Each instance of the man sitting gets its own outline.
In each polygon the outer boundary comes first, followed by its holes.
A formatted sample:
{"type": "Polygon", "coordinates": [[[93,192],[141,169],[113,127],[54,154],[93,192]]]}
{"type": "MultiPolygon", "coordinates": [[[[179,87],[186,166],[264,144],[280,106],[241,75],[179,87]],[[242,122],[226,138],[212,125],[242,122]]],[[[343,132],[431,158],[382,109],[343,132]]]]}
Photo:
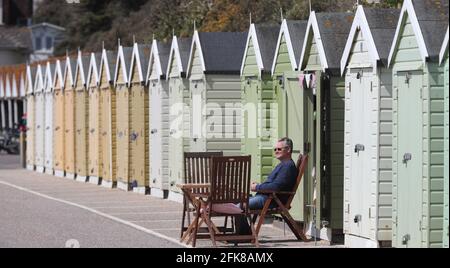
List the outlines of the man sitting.
{"type": "MultiPolygon", "coordinates": [[[[268,177],[266,181],[260,184],[253,182],[250,189],[254,192],[267,190],[276,191],[292,191],[295,186],[296,180],[298,173],[295,163],[292,159],[293,141],[289,138],[283,138],[277,142],[274,150],[275,156],[280,162],[268,177]]],[[[264,204],[269,197],[267,194],[258,193],[249,199],[249,210],[258,210],[263,208],[264,204]]],[[[236,232],[240,234],[251,234],[251,229],[245,217],[241,216],[235,218],[236,232]]],[[[284,203],[287,201],[288,196],[280,196],[280,201],[284,203]]],[[[278,205],[273,200],[269,208],[274,208],[278,205]]]]}

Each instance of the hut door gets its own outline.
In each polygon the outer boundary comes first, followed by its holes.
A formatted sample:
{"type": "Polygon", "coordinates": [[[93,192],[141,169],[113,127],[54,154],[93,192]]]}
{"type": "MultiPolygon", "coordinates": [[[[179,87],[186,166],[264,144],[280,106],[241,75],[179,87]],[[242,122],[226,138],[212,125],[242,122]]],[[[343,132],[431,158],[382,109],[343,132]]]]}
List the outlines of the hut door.
{"type": "Polygon", "coordinates": [[[54,144],[55,148],[54,153],[55,154],[54,161],[54,166],[56,170],[60,171],[64,171],[64,100],[64,96],[61,90],[54,91],[54,112],[53,116],[54,122],[54,144]]]}
{"type": "Polygon", "coordinates": [[[186,133],[183,133],[183,126],[184,122],[183,117],[183,86],[181,80],[175,78],[170,84],[169,90],[170,102],[170,116],[169,147],[169,179],[171,190],[178,191],[176,184],[182,183],[183,161],[183,137],[186,133]]]}
{"type": "MultiPolygon", "coordinates": [[[[303,91],[299,84],[298,77],[286,78],[286,92],[287,96],[286,101],[286,131],[287,137],[290,137],[293,141],[294,146],[292,159],[298,159],[299,154],[304,152],[303,139],[303,105],[304,107],[303,98],[303,91]]],[[[291,213],[295,220],[303,221],[303,214],[304,200],[303,196],[304,192],[304,181],[303,179],[298,188],[298,191],[294,198],[292,205],[291,213]]]]}
{"type": "Polygon", "coordinates": [[[397,219],[393,219],[397,224],[397,245],[400,247],[420,247],[422,239],[422,195],[422,146],[423,142],[422,123],[422,86],[423,84],[421,72],[397,72],[397,79],[398,90],[397,97],[398,108],[397,121],[397,165],[397,219]]]}
{"type": "Polygon", "coordinates": [[[42,93],[37,93],[36,98],[36,105],[35,109],[36,117],[36,151],[35,153],[36,157],[35,162],[36,160],[36,165],[42,167],[44,166],[44,133],[45,125],[44,127],[45,122],[44,117],[45,113],[44,106],[44,94],[42,93]]]}
{"type": "Polygon", "coordinates": [[[97,89],[91,89],[89,92],[89,134],[89,165],[88,167],[90,176],[99,176],[98,172],[99,156],[99,144],[98,131],[99,133],[98,125],[100,113],[99,112],[99,95],[97,89]]]}
{"type": "MultiPolygon", "coordinates": [[[[27,113],[26,117],[27,131],[27,164],[28,166],[32,166],[35,165],[35,157],[34,159],[35,151],[35,117],[35,111],[34,113],[35,100],[34,96],[31,95],[27,97],[27,113]]],[[[2,127],[1,125],[0,128],[2,127]]]]}
{"type": "Polygon", "coordinates": [[[117,92],[117,114],[116,112],[117,120],[117,176],[120,181],[124,183],[128,183],[129,171],[129,96],[127,87],[124,85],[119,85],[117,92]]]}
{"type": "Polygon", "coordinates": [[[192,133],[190,146],[191,152],[206,152],[206,145],[205,116],[204,109],[206,108],[205,87],[203,80],[196,81],[191,81],[191,89],[192,95],[191,99],[192,119],[193,120],[192,127],[192,133]]]}
{"type": "Polygon", "coordinates": [[[372,155],[370,154],[372,146],[371,141],[371,135],[372,123],[370,118],[371,110],[371,92],[372,70],[350,70],[351,74],[351,78],[349,84],[347,85],[351,100],[351,149],[351,165],[350,188],[350,202],[349,212],[350,232],[352,235],[370,238],[370,200],[367,196],[371,195],[371,159],[372,155]]]}
{"type": "Polygon", "coordinates": [[[151,156],[150,158],[152,162],[150,166],[151,172],[151,179],[152,186],[159,185],[161,188],[162,162],[162,99],[162,95],[160,83],[158,81],[154,82],[151,82],[150,86],[151,102],[150,138],[151,156]]]}
{"type": "Polygon", "coordinates": [[[45,93],[45,166],[51,169],[53,169],[53,115],[53,102],[52,93],[45,93]]]}
{"type": "Polygon", "coordinates": [[[112,141],[111,129],[112,127],[112,120],[113,114],[117,114],[116,111],[111,109],[112,105],[111,97],[111,93],[110,89],[101,89],[100,94],[101,100],[103,104],[101,114],[102,118],[101,119],[100,135],[101,143],[102,164],[101,169],[103,179],[108,181],[112,179],[112,155],[113,147],[117,143],[112,141]]]}
{"type": "Polygon", "coordinates": [[[262,153],[258,153],[259,146],[258,142],[259,136],[259,131],[261,131],[261,126],[258,124],[261,122],[258,117],[258,96],[257,91],[259,90],[260,84],[256,77],[248,77],[244,83],[244,90],[245,98],[246,111],[243,115],[244,119],[243,131],[244,137],[245,154],[256,156],[252,158],[251,169],[251,174],[259,179],[261,176],[260,172],[261,166],[260,161],[258,161],[258,156],[262,153]]]}

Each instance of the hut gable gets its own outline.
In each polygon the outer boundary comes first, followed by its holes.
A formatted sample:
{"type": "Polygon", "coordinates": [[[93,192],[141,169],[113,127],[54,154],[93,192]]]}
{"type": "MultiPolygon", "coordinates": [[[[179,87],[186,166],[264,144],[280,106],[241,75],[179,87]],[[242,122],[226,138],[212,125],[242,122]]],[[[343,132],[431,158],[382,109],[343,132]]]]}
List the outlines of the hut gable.
{"type": "Polygon", "coordinates": [[[53,88],[58,89],[62,89],[63,83],[63,78],[61,66],[62,65],[60,61],[61,60],[57,60],[55,64],[55,70],[54,75],[53,88]]]}
{"type": "Polygon", "coordinates": [[[136,42],[133,47],[133,50],[131,62],[131,68],[129,72],[130,74],[130,83],[133,82],[138,82],[142,83],[145,81],[147,68],[148,64],[148,61],[147,61],[150,56],[150,46],[148,45],[138,45],[136,42]]]}
{"type": "Polygon", "coordinates": [[[360,5],[357,10],[343,54],[341,61],[341,74],[344,74],[347,64],[351,64],[370,65],[376,68],[379,61],[386,67],[391,43],[393,39],[400,12],[395,9],[368,9],[360,5]]]}
{"type": "Polygon", "coordinates": [[[36,75],[37,68],[34,66],[27,65],[26,72],[26,94],[28,95],[32,95],[34,92],[34,83],[36,75]]]}
{"type": "Polygon", "coordinates": [[[99,83],[99,71],[98,66],[99,68],[102,56],[102,53],[91,53],[90,58],[89,68],[87,76],[87,85],[90,87],[94,87],[98,85],[99,83]]]}
{"type": "Polygon", "coordinates": [[[7,72],[6,75],[4,77],[4,97],[8,99],[12,97],[11,79],[11,77],[7,72]]]}
{"type": "Polygon", "coordinates": [[[416,39],[417,46],[423,62],[426,62],[429,58],[437,61],[444,36],[443,33],[448,25],[448,13],[449,7],[448,0],[438,0],[434,1],[426,0],[405,0],[401,11],[399,21],[389,55],[388,64],[391,65],[400,45],[400,41],[406,27],[410,27],[412,36],[416,39]]]}
{"type": "Polygon", "coordinates": [[[100,64],[98,69],[99,71],[99,80],[100,86],[108,84],[113,82],[114,80],[114,73],[116,65],[115,66],[116,60],[115,62],[117,53],[103,49],[102,51],[102,55],[101,60],[99,63],[100,64]]]}
{"type": "Polygon", "coordinates": [[[90,56],[88,55],[83,56],[81,52],[81,51],[78,52],[77,61],[75,75],[76,78],[75,81],[76,82],[75,87],[79,89],[85,88],[87,84],[87,77],[89,68],[90,60],[90,56]]]}
{"type": "Polygon", "coordinates": [[[18,85],[19,85],[18,81],[17,77],[18,79],[19,74],[15,73],[13,73],[12,78],[12,98],[18,98],[19,96],[19,90],[18,85]]]}
{"type": "Polygon", "coordinates": [[[273,64],[273,55],[275,51],[276,47],[278,34],[279,30],[279,26],[267,26],[251,24],[248,36],[241,69],[241,77],[244,73],[247,74],[253,74],[260,75],[264,71],[270,71],[273,64]]]}
{"type": "Polygon", "coordinates": [[[297,68],[298,64],[297,60],[300,56],[300,47],[304,40],[305,34],[307,27],[307,21],[293,21],[283,20],[279,33],[278,39],[277,43],[272,66],[272,75],[283,71],[280,70],[292,69],[290,70],[295,71],[297,68]]]}
{"type": "Polygon", "coordinates": [[[443,44],[441,48],[440,52],[439,61],[441,65],[447,56],[448,58],[449,48],[449,27],[447,27],[447,29],[443,44]]]}
{"type": "Polygon", "coordinates": [[[167,43],[163,43],[156,40],[153,40],[149,61],[147,73],[147,81],[151,80],[160,79],[165,79],[166,75],[170,53],[170,45],[167,43]]]}
{"type": "Polygon", "coordinates": [[[4,75],[0,74],[0,99],[3,99],[5,97],[4,86],[3,76],[4,75]]]}
{"type": "Polygon", "coordinates": [[[185,76],[187,65],[188,67],[189,55],[190,51],[192,42],[192,38],[178,38],[174,35],[172,42],[172,44],[169,55],[167,73],[166,71],[168,77],[180,77],[185,76]]]}
{"type": "Polygon", "coordinates": [[[132,54],[133,52],[133,48],[131,47],[127,47],[119,46],[116,63],[115,73],[114,77],[115,85],[119,83],[128,84],[129,80],[129,77],[128,70],[130,70],[132,54]]]}
{"type": "Polygon", "coordinates": [[[18,75],[20,76],[19,79],[19,96],[21,97],[25,97],[26,95],[26,83],[25,76],[23,72],[22,72],[18,75]]]}
{"type": "Polygon", "coordinates": [[[340,62],[349,32],[352,25],[354,16],[353,13],[318,13],[312,12],[309,19],[306,33],[306,37],[304,40],[299,69],[304,70],[306,66],[320,62],[321,68],[324,71],[328,69],[340,69],[340,62]]]}
{"type": "Polygon", "coordinates": [[[55,64],[53,63],[47,62],[45,74],[44,86],[46,92],[51,92],[53,88],[53,77],[55,73],[55,64]]]}
{"type": "Polygon", "coordinates": [[[220,74],[239,74],[241,68],[242,60],[245,50],[245,46],[247,38],[247,33],[227,32],[205,33],[198,33],[196,30],[194,34],[189,64],[188,72],[190,75],[199,73],[220,74]]]}
{"type": "Polygon", "coordinates": [[[76,61],[75,59],[68,56],[67,55],[66,59],[64,75],[64,89],[66,90],[70,90],[74,87],[75,83],[74,75],[75,73],[76,65],[76,61]]]}
{"type": "Polygon", "coordinates": [[[35,93],[40,92],[42,92],[44,89],[44,83],[42,69],[42,67],[39,63],[37,66],[35,79],[34,90],[35,93]]]}

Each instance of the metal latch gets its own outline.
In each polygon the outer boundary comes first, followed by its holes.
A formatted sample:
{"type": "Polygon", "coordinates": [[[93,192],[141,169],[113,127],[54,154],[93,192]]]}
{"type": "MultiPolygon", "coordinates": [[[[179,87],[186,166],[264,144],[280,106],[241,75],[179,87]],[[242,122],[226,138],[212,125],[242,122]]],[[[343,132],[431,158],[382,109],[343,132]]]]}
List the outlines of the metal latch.
{"type": "Polygon", "coordinates": [[[151,132],[151,134],[153,134],[157,133],[157,129],[152,129],[151,132]]]}
{"type": "Polygon", "coordinates": [[[405,164],[409,163],[407,162],[412,160],[412,154],[410,153],[405,153],[403,157],[403,163],[405,164]]]}
{"type": "Polygon", "coordinates": [[[362,215],[356,215],[354,219],[354,223],[358,223],[361,222],[362,218],[362,215]]]}
{"type": "Polygon", "coordinates": [[[402,239],[402,243],[403,245],[407,245],[410,240],[411,240],[411,236],[409,234],[405,234],[407,235],[404,235],[402,239]]]}
{"type": "Polygon", "coordinates": [[[139,135],[135,132],[133,132],[130,136],[131,141],[133,141],[137,140],[138,136],[139,135]]]}
{"type": "Polygon", "coordinates": [[[356,146],[355,144],[355,153],[358,153],[362,151],[365,151],[365,146],[361,144],[357,144],[356,146]]]}
{"type": "Polygon", "coordinates": [[[171,129],[170,134],[171,135],[175,134],[177,131],[173,129],[171,129]]]}

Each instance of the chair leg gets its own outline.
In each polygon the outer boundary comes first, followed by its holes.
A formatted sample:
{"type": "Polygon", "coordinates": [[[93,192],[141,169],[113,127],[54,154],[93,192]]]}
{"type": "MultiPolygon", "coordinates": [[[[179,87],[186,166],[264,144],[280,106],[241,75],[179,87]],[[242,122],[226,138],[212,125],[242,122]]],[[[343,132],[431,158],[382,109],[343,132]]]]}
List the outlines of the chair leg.
{"type": "Polygon", "coordinates": [[[303,231],[297,223],[292,217],[288,210],[287,210],[278,198],[275,199],[275,200],[281,210],[281,215],[287,224],[298,240],[308,241],[303,231]]]}
{"type": "Polygon", "coordinates": [[[187,207],[186,205],[187,201],[186,203],[186,199],[183,195],[183,209],[182,220],[181,231],[180,238],[183,238],[184,231],[185,229],[185,222],[187,207]]]}
{"type": "Polygon", "coordinates": [[[209,217],[205,214],[203,217],[210,233],[210,236],[214,247],[218,247],[217,246],[215,239],[215,231],[213,230],[217,229],[214,225],[209,217]]]}
{"type": "Polygon", "coordinates": [[[249,222],[251,228],[253,239],[254,237],[254,241],[253,241],[256,247],[259,247],[258,234],[252,221],[251,216],[248,216],[247,218],[249,222]]]}
{"type": "Polygon", "coordinates": [[[259,216],[259,220],[256,227],[256,233],[259,234],[260,230],[265,219],[266,214],[269,208],[272,201],[272,197],[268,198],[270,199],[267,199],[264,205],[260,215],[259,216]]]}
{"type": "Polygon", "coordinates": [[[191,232],[191,237],[193,237],[192,245],[195,249],[196,245],[197,236],[199,227],[200,210],[198,207],[196,211],[197,213],[195,220],[194,229],[192,233],[191,232]]]}

